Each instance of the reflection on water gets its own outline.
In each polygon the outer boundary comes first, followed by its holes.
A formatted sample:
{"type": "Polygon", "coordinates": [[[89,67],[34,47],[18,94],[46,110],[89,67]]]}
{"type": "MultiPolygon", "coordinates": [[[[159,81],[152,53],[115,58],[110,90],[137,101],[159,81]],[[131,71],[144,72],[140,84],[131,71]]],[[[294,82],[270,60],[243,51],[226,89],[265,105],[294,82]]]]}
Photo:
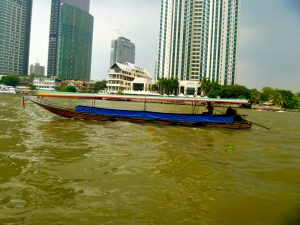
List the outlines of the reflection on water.
{"type": "MultiPolygon", "coordinates": [[[[122,122],[77,121],[60,118],[29,103],[24,111],[21,104],[21,96],[0,95],[0,224],[187,224],[232,225],[237,224],[262,225],[299,224],[300,188],[300,160],[299,155],[300,113],[269,113],[246,110],[242,113],[249,114],[248,119],[272,127],[271,132],[255,126],[249,131],[208,128],[193,128],[122,122]]],[[[97,106],[142,109],[143,103],[98,101],[97,106]]],[[[190,112],[190,107],[158,104],[147,104],[149,110],[190,112]]],[[[73,107],[76,103],[92,105],[91,101],[79,100],[52,100],[73,107]]]]}

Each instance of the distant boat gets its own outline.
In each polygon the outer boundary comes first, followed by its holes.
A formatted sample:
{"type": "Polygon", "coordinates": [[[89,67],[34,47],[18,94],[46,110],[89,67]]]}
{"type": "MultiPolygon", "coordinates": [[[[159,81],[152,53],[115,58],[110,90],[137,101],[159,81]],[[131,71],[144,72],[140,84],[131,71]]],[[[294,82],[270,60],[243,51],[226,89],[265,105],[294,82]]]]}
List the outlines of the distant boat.
{"type": "Polygon", "coordinates": [[[283,109],[277,108],[273,106],[262,106],[256,109],[258,111],[275,112],[285,112],[285,110],[283,109]]]}
{"type": "Polygon", "coordinates": [[[124,100],[133,100],[146,101],[158,101],[190,101],[193,103],[193,107],[196,107],[196,103],[206,103],[214,100],[218,102],[228,102],[246,104],[247,101],[243,100],[223,99],[206,99],[171,97],[150,97],[146,96],[142,97],[130,96],[110,95],[76,94],[72,94],[52,92],[37,92],[37,99],[31,98],[24,98],[24,101],[28,100],[52,113],[66,118],[90,120],[109,121],[125,121],[139,123],[155,123],[167,125],[176,125],[198,127],[202,126],[207,127],[218,127],[236,129],[251,129],[252,123],[237,115],[211,114],[203,113],[205,114],[194,114],[169,113],[146,111],[126,110],[118,109],[102,108],[78,105],[74,108],[61,107],[53,104],[47,103],[40,99],[41,97],[90,98],[124,100]]]}
{"type": "Polygon", "coordinates": [[[0,88],[0,93],[3,94],[16,94],[16,90],[15,88],[11,86],[3,85],[1,83],[0,88]]]}

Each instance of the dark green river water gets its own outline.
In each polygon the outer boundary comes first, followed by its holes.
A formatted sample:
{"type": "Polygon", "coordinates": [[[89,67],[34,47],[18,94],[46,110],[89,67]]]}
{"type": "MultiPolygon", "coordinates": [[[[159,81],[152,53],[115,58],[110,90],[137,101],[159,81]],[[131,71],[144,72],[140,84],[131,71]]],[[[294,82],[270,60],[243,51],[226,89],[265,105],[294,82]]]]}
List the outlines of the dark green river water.
{"type": "MultiPolygon", "coordinates": [[[[270,131],[254,125],[251,130],[233,130],[218,128],[195,128],[149,124],[137,124],[122,122],[75,121],[55,116],[32,104],[27,104],[26,109],[22,109],[22,96],[14,95],[0,95],[0,225],[21,225],[115,225],[156,225],[160,224],[173,225],[177,224],[224,225],[300,225],[300,113],[274,113],[245,110],[239,111],[248,115],[248,119],[269,127],[270,131]]],[[[191,112],[191,106],[160,104],[148,104],[148,110],[191,112]]],[[[138,109],[143,109],[143,103],[97,101],[98,106],[138,109]]],[[[58,99],[53,101],[66,105],[74,105],[78,103],[91,105],[91,101],[58,99]]]]}

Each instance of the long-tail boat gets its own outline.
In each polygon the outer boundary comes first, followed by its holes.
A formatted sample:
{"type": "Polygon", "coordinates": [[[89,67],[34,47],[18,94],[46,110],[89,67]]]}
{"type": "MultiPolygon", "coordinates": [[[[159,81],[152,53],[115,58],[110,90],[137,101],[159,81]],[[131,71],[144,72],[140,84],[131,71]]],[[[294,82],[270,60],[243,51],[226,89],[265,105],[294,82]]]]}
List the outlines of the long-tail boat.
{"type": "Polygon", "coordinates": [[[251,129],[252,123],[237,115],[213,114],[204,113],[202,114],[196,114],[196,108],[200,102],[201,104],[211,102],[225,103],[242,104],[248,104],[248,100],[234,99],[217,99],[190,97],[191,98],[183,97],[173,97],[151,96],[141,96],[96,94],[60,93],[62,92],[37,92],[37,99],[27,98],[23,98],[30,101],[52,113],[66,118],[90,120],[109,121],[126,121],[138,123],[155,123],[169,125],[177,125],[199,127],[197,126],[212,127],[219,127],[235,129],[251,129]],[[144,111],[101,108],[93,106],[88,106],[78,105],[74,108],[67,108],[52,104],[39,100],[42,97],[53,97],[74,98],[99,99],[126,100],[141,101],[145,101],[145,106],[144,111]],[[192,103],[194,113],[190,114],[171,113],[167,113],[146,111],[146,101],[169,102],[188,102],[192,103]]]}

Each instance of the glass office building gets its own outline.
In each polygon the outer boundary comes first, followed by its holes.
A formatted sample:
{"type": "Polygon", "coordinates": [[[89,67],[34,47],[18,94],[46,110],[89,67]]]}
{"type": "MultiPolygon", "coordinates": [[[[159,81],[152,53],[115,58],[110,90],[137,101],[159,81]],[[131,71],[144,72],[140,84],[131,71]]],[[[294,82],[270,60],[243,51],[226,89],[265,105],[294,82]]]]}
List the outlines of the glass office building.
{"type": "Polygon", "coordinates": [[[111,45],[111,49],[110,68],[116,62],[124,64],[128,62],[134,64],[135,62],[135,44],[130,41],[130,40],[124,37],[120,37],[117,39],[112,41],[111,45]]]}
{"type": "Polygon", "coordinates": [[[52,5],[50,29],[49,39],[48,62],[48,76],[57,76],[64,80],[79,80],[88,81],[90,80],[92,51],[93,27],[93,18],[89,13],[89,0],[52,0],[52,5]]]}
{"type": "Polygon", "coordinates": [[[30,40],[31,18],[32,14],[32,0],[0,0],[0,75],[27,75],[28,73],[29,56],[30,40]]]}

